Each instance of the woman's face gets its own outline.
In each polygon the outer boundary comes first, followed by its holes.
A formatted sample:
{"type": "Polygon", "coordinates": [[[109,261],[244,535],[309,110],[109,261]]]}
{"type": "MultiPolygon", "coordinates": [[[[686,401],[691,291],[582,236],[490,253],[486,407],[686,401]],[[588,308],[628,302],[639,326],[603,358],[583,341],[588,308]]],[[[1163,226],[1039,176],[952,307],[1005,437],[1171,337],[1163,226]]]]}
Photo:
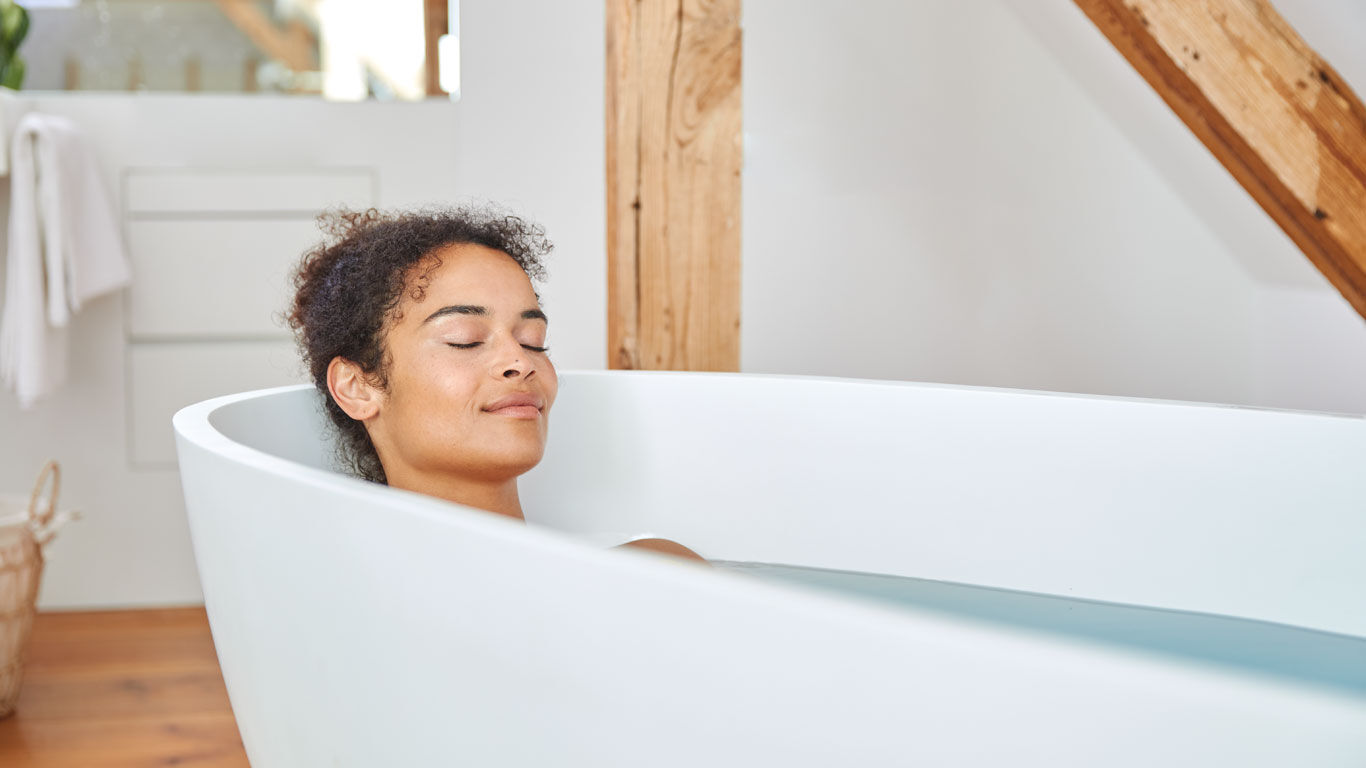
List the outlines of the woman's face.
{"type": "Polygon", "coordinates": [[[384,336],[389,381],[376,416],[366,422],[391,486],[439,494],[443,485],[453,482],[501,482],[526,472],[541,460],[547,435],[547,418],[558,389],[557,375],[546,351],[547,322],[526,273],[508,254],[473,244],[451,245],[434,253],[442,265],[431,270],[431,260],[417,265],[384,336]],[[413,286],[425,286],[421,300],[412,299],[413,286]]]}

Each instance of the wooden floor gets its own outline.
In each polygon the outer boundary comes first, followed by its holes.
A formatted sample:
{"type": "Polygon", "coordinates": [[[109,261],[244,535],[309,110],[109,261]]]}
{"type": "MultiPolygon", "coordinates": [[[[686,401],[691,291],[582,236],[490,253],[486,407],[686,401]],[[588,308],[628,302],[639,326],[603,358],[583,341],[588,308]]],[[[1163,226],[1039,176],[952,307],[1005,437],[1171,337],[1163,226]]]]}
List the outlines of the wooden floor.
{"type": "Polygon", "coordinates": [[[160,610],[42,613],[35,620],[21,694],[15,714],[0,720],[0,766],[7,768],[116,768],[148,766],[248,766],[226,694],[203,607],[160,610]]]}

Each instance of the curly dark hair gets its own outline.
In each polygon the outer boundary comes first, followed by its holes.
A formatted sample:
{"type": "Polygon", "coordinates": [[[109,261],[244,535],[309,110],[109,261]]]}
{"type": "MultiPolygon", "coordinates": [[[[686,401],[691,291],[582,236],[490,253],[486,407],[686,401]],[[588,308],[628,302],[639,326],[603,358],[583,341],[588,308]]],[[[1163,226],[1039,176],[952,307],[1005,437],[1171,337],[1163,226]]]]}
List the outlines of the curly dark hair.
{"type": "Polygon", "coordinates": [[[540,226],[492,205],[385,212],[374,209],[362,211],[334,210],[317,218],[325,239],[305,254],[291,277],[296,291],[287,318],[314,383],[322,394],[327,414],[338,433],[338,457],[358,476],[377,483],[387,483],[385,473],[364,424],[349,417],[332,398],[327,383],[327,369],[336,356],[357,363],[378,387],[387,388],[388,361],[383,335],[389,321],[397,319],[397,308],[406,286],[411,299],[422,300],[430,273],[442,264],[433,252],[453,244],[478,244],[509,254],[533,281],[544,278],[543,258],[553,249],[540,226]],[[413,274],[418,265],[424,266],[422,274],[413,274]]]}

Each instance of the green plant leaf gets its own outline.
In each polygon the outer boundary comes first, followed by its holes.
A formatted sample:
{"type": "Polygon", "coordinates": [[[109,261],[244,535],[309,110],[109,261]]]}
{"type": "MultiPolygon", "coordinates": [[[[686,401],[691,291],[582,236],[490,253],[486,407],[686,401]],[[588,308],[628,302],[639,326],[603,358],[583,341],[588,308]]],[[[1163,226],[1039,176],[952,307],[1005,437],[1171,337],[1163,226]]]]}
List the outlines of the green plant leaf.
{"type": "Polygon", "coordinates": [[[26,36],[29,26],[29,16],[24,8],[11,0],[0,0],[0,86],[17,89],[21,86],[25,72],[25,64],[17,54],[18,47],[26,36]]]}
{"type": "Polygon", "coordinates": [[[15,56],[3,70],[3,75],[0,75],[0,86],[6,87],[17,91],[21,88],[25,73],[25,64],[22,58],[15,56]]]}
{"type": "Polygon", "coordinates": [[[14,36],[14,40],[16,47],[23,41],[29,29],[30,19],[28,12],[24,7],[16,5],[20,13],[20,19],[17,31],[14,36]]]}
{"type": "Polygon", "coordinates": [[[20,26],[24,23],[27,15],[23,8],[12,3],[0,9],[0,35],[6,42],[17,39],[20,26]]]}

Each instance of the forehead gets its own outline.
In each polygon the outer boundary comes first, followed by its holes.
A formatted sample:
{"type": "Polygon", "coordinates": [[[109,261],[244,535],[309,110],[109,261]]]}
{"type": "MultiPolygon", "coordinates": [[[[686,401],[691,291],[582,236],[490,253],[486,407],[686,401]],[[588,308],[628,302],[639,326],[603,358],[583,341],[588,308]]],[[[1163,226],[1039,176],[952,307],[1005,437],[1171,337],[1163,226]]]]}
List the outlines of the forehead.
{"type": "Polygon", "coordinates": [[[526,301],[536,304],[536,295],[529,278],[522,268],[512,257],[500,250],[477,244],[455,244],[438,249],[418,263],[410,272],[402,303],[416,306],[443,300],[460,299],[465,303],[481,303],[499,298],[526,301]]]}

